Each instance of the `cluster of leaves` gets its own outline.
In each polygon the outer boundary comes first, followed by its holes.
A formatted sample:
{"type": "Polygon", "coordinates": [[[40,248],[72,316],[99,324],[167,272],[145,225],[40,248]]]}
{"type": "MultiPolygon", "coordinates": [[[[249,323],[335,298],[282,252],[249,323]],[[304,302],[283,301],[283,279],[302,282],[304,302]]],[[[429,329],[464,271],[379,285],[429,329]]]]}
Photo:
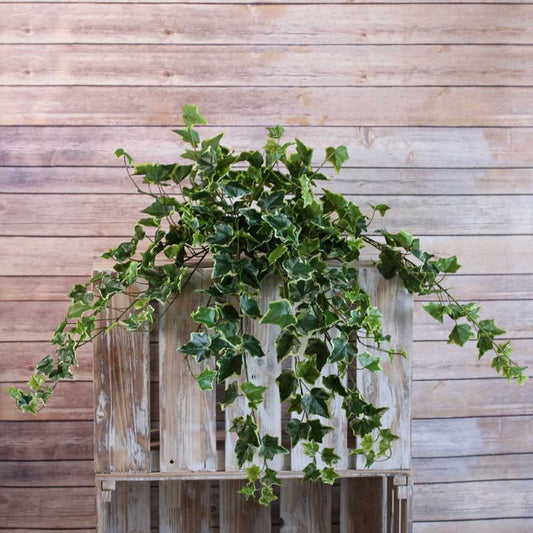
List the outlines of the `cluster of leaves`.
{"type": "Polygon", "coordinates": [[[195,125],[206,123],[195,106],[184,106],[184,129],[174,130],[188,145],[179,163],[134,165],[131,156],[117,149],[137,190],[150,200],[130,239],[109,250],[104,256],[114,261],[114,274],[101,273],[71,291],[72,306],[51,340],[57,347],[56,355],[42,358],[29,382],[30,391],[12,388],[9,392],[23,411],[35,413],[45,406],[58,380],[72,378],[71,367],[77,364],[76,350],[112,327],[121,326],[133,331],[153,327],[155,302],[166,303],[178,295],[207,257],[212,263],[210,287],[202,289],[206,301],[191,315],[199,327],[179,350],[183,356],[205,366],[195,377],[203,390],[211,390],[216,383],[225,383],[224,408],[243,396],[249,413],[234,419],[230,430],[237,435],[235,451],[239,466],[247,471],[248,483],[241,491],[267,505],[275,498],[273,487],[280,483],[270,461],[287,451],[276,436],[263,432],[257,412],[267,387],[253,383],[248,376],[247,360],[266,356],[262,344],[242,327],[246,318],[279,327],[275,355],[284,368],[276,380],[280,397],[291,417],[284,429],[292,446],[300,445],[309,459],[303,478],[333,483],[338,476],[333,467],[339,459],[334,450],[325,446],[324,437],[333,429],[328,425],[332,400],[339,399],[358,446],[352,453],[364,456],[368,466],[389,456],[396,436],[381,423],[386,406],[375,406],[364,398],[357,387],[353,372],[380,372],[382,357],[406,356],[403,350],[396,350],[382,328],[381,315],[359,283],[357,263],[363,246],[371,246],[379,252],[377,267],[385,278],[399,277],[409,292],[421,295],[436,294],[435,300],[424,308],[441,323],[446,315],[454,323],[448,340],[461,346],[475,336],[480,357],[488,351],[495,351],[493,366],[508,379],[525,380],[524,370],[512,362],[510,343],[497,343],[495,337],[505,333],[491,320],[479,320],[477,304],[459,304],[442,284],[446,274],[458,271],[457,257],[439,258],[420,249],[420,241],[405,231],[394,233],[381,230],[372,236],[368,229],[375,216],[385,216],[388,205],[370,206],[367,214],[341,195],[325,190],[316,198],[316,182],[327,179],[320,169],[330,163],[337,173],[348,157],[346,146],[328,147],[323,164],[313,168],[313,150],[298,140],[282,143],[282,127],[269,128],[265,150],[235,153],[221,144],[222,134],[201,141],[195,125]],[[144,288],[112,324],[100,325],[98,315],[108,307],[114,294],[125,292],[135,282],[144,288]],[[279,279],[279,299],[269,302],[267,312],[261,313],[259,303],[261,284],[270,275],[279,279]]]}

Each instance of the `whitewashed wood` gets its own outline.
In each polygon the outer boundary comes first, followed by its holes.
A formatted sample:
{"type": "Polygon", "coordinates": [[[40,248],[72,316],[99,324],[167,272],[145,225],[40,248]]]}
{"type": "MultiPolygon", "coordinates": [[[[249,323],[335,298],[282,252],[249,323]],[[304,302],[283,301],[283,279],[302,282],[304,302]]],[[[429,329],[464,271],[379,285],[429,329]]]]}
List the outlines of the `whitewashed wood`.
{"type": "MultiPolygon", "coordinates": [[[[533,128],[494,128],[382,127],[330,127],[326,129],[291,125],[286,128],[286,138],[297,137],[315,149],[316,164],[322,162],[325,148],[330,145],[346,144],[350,157],[352,167],[407,168],[488,168],[533,167],[533,155],[530,149],[533,139],[533,128]]],[[[51,166],[122,166],[121,162],[114,155],[117,146],[125,146],[137,162],[154,161],[170,163],[175,161],[179,142],[170,127],[123,126],[77,127],[66,125],[62,127],[46,126],[29,129],[23,126],[0,127],[0,136],[5,141],[0,147],[0,159],[3,165],[51,166]]],[[[264,127],[225,126],[224,144],[236,150],[258,148],[264,145],[267,133],[264,127]]],[[[199,128],[202,139],[218,134],[221,126],[199,128]]],[[[176,112],[186,101],[173,100],[174,126],[181,124],[176,112]]],[[[265,126],[280,122],[285,126],[290,117],[277,116],[274,109],[272,119],[265,126]]],[[[254,110],[241,109],[241,116],[255,116],[255,100],[254,110]]],[[[104,124],[108,124],[108,117],[104,116],[104,124]]],[[[206,119],[212,120],[205,112],[206,119]]]]}
{"type": "Polygon", "coordinates": [[[148,482],[138,482],[132,483],[120,482],[116,484],[116,489],[110,492],[111,502],[98,504],[98,533],[145,533],[150,530],[150,486],[148,482]],[[100,519],[103,512],[103,520],[100,519]]]}
{"type": "MultiPolygon", "coordinates": [[[[208,367],[208,363],[198,364],[192,359],[189,366],[184,355],[176,350],[188,341],[192,332],[198,330],[198,324],[192,320],[191,315],[199,305],[205,305],[208,297],[195,291],[209,285],[209,273],[200,270],[193,274],[182,292],[174,301],[161,309],[161,318],[159,323],[160,427],[160,472],[217,470],[216,439],[216,402],[215,391],[201,391],[192,372],[196,374],[208,367]]],[[[209,484],[205,482],[162,482],[159,487],[159,511],[160,531],[168,533],[190,531],[193,526],[200,532],[209,531],[209,484]]]]}
{"type": "Polygon", "coordinates": [[[295,88],[249,87],[244,88],[204,87],[199,93],[198,88],[129,86],[125,87],[57,86],[36,87],[0,86],[0,105],[6,110],[0,117],[0,126],[137,126],[141,123],[150,126],[175,126],[177,121],[177,108],[190,101],[197,103],[210,124],[243,126],[268,125],[279,123],[296,126],[326,126],[361,125],[368,127],[446,126],[450,127],[533,126],[532,89],[523,87],[412,87],[405,88],[372,87],[299,87],[295,88]],[[154,110],[140,121],[138,109],[127,104],[133,100],[143,101],[147,107],[154,110]]]}
{"type": "Polygon", "coordinates": [[[3,42],[34,43],[178,43],[182,44],[205,43],[293,44],[314,43],[326,44],[473,43],[519,43],[530,44],[532,40],[530,28],[533,23],[533,10],[527,5],[478,5],[456,0],[452,10],[446,5],[427,5],[432,2],[415,3],[404,0],[393,2],[380,1],[372,3],[334,0],[326,5],[306,5],[323,3],[322,0],[298,0],[275,5],[253,5],[273,2],[214,0],[200,2],[182,1],[173,5],[169,2],[137,2],[123,1],[99,6],[97,1],[89,4],[70,2],[67,9],[54,2],[30,3],[18,3],[16,10],[8,3],[0,2],[0,33],[3,42]],[[229,3],[249,5],[216,5],[229,3]],[[392,5],[405,2],[410,5],[392,5]]]}
{"type": "MultiPolygon", "coordinates": [[[[383,332],[392,336],[392,345],[398,350],[406,349],[409,358],[395,357],[391,362],[386,354],[381,354],[382,360],[383,372],[372,373],[364,370],[357,372],[357,386],[364,399],[378,406],[386,406],[390,409],[382,416],[382,424],[400,438],[393,443],[392,456],[386,460],[374,463],[371,468],[377,470],[401,468],[411,469],[411,367],[413,331],[413,301],[398,279],[385,280],[376,269],[361,268],[359,272],[361,286],[369,293],[372,305],[376,306],[382,314],[383,332]]],[[[357,468],[363,468],[365,460],[361,455],[357,459],[357,468]]]]}
{"type": "MultiPolygon", "coordinates": [[[[149,394],[149,338],[146,332],[129,332],[119,326],[107,333],[97,337],[94,343],[94,382],[95,458],[95,472],[130,471],[150,471],[150,443],[149,394]]],[[[103,312],[101,317],[110,323],[133,301],[133,297],[123,294],[117,294],[111,299],[110,308],[103,312]]],[[[131,292],[139,291],[133,286],[131,292]]]]}
{"type": "MultiPolygon", "coordinates": [[[[260,437],[266,434],[277,436],[281,443],[281,406],[277,387],[270,386],[281,372],[281,366],[277,361],[275,340],[279,333],[279,327],[269,324],[259,325],[257,321],[245,318],[243,324],[244,331],[260,340],[266,355],[262,358],[246,357],[247,377],[243,366],[243,375],[236,380],[239,384],[248,381],[258,385],[269,386],[264,395],[264,401],[259,405],[257,418],[259,425],[259,433],[260,437]]],[[[220,495],[221,530],[229,533],[235,531],[249,531],[270,532],[270,509],[244,501],[244,497],[236,493],[243,484],[238,481],[224,481],[220,487],[220,495]]],[[[237,439],[236,433],[230,432],[231,420],[238,416],[245,416],[250,413],[245,397],[241,396],[232,404],[225,409],[225,470],[239,470],[234,450],[237,439]]],[[[258,301],[261,313],[266,313],[269,301],[279,299],[279,282],[273,277],[268,277],[262,282],[258,301]]],[[[278,470],[283,467],[283,456],[279,455],[269,462],[269,466],[278,470]]],[[[228,383],[232,382],[234,378],[229,378],[228,383]]]]}
{"type": "MultiPolygon", "coordinates": [[[[421,45],[371,46],[305,45],[297,48],[262,45],[195,46],[177,45],[111,44],[107,45],[45,44],[39,45],[40,54],[35,54],[35,45],[18,45],[3,46],[3,68],[0,72],[0,85],[32,85],[181,86],[266,86],[270,87],[291,86],[311,87],[318,86],[488,86],[530,86],[533,81],[533,74],[527,67],[533,60],[533,52],[529,46],[507,46],[421,45]]],[[[451,112],[451,105],[441,101],[462,92],[438,90],[425,90],[424,110],[434,95],[451,112]]],[[[416,99],[420,91],[397,90],[381,93],[391,95],[390,108],[406,98],[416,99]]],[[[495,99],[500,90],[479,91],[480,98],[495,99]]],[[[471,107],[463,111],[473,114],[479,108],[471,107]]],[[[388,103],[377,92],[375,100],[388,103]]],[[[353,91],[364,98],[367,91],[353,91]]],[[[501,112],[505,102],[496,105],[501,112]]],[[[231,96],[227,105],[221,104],[226,110],[231,103],[231,96]]]]}
{"type": "Polygon", "coordinates": [[[464,521],[426,522],[419,522],[414,524],[414,533],[448,533],[451,531],[460,531],[463,533],[508,533],[527,532],[533,530],[533,518],[528,518],[522,519],[518,518],[516,519],[501,519],[464,521]]]}

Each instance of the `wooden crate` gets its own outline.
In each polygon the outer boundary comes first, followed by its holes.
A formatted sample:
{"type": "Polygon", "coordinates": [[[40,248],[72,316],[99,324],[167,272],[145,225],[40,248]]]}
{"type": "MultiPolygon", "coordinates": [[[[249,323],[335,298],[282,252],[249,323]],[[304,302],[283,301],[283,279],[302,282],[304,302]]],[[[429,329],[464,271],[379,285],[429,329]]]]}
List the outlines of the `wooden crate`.
{"type": "MultiPolygon", "coordinates": [[[[327,435],[327,445],[335,449],[341,460],[336,466],[342,478],[332,487],[317,483],[301,483],[302,471],[307,461],[299,445],[273,463],[282,481],[278,501],[270,509],[245,500],[237,491],[245,479],[233,455],[235,435],[228,431],[230,419],[247,412],[244,402],[237,401],[222,412],[217,403],[217,390],[206,392],[200,390],[184,358],[176,351],[197,328],[190,315],[207,297],[195,291],[209,284],[209,271],[198,271],[182,294],[172,303],[161,309],[157,336],[115,328],[95,341],[95,460],[99,533],[176,532],[258,533],[276,531],[287,533],[357,532],[406,533],[411,529],[411,367],[409,359],[383,360],[384,373],[359,372],[356,381],[364,396],[377,404],[391,407],[382,420],[399,436],[391,458],[365,469],[360,458],[349,453],[356,444],[349,438],[340,403],[332,406],[335,430],[327,435]]],[[[382,314],[385,333],[391,334],[396,345],[412,352],[412,300],[398,281],[386,281],[372,267],[361,267],[359,278],[382,314]]],[[[266,358],[248,358],[249,379],[257,384],[271,383],[282,369],[276,359],[274,342],[279,330],[276,326],[259,324],[246,320],[245,329],[258,338],[266,349],[266,358]]],[[[282,430],[284,423],[277,387],[269,387],[260,410],[261,430],[277,436],[286,443],[282,430]]],[[[261,289],[260,305],[265,312],[270,300],[279,298],[275,279],[267,279],[261,289]]],[[[123,308],[131,301],[132,295],[116,295],[113,307],[123,308]]],[[[118,311],[111,309],[101,318],[112,321],[118,311]]],[[[335,365],[328,365],[324,372],[335,372],[335,365]]],[[[202,366],[194,363],[198,372],[202,366]]]]}

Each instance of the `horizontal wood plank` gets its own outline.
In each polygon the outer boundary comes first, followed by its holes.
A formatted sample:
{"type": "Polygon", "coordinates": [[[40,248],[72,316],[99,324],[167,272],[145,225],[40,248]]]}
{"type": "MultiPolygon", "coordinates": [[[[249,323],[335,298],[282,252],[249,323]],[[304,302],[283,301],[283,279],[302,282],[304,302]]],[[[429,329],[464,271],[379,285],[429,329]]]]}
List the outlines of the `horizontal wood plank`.
{"type": "MultiPolygon", "coordinates": [[[[318,184],[333,191],[345,194],[382,195],[421,195],[518,194],[533,194],[533,171],[529,169],[453,169],[357,168],[345,167],[336,175],[332,168],[324,167],[323,171],[331,180],[327,182],[318,184]]],[[[87,193],[112,194],[137,194],[124,168],[76,167],[0,167],[0,193],[58,193],[81,194],[87,193]]]]}
{"type": "Polygon", "coordinates": [[[50,460],[48,461],[4,461],[0,462],[0,484],[5,487],[52,487],[61,486],[82,487],[94,487],[94,464],[92,460],[82,460],[64,461],[50,460]]]}
{"type": "Polygon", "coordinates": [[[426,522],[415,522],[413,529],[414,533],[450,533],[450,531],[461,531],[461,533],[513,533],[533,531],[533,518],[526,518],[524,519],[500,519],[464,521],[426,522]]]}
{"type": "MultiPolygon", "coordinates": [[[[484,168],[533,167],[533,128],[445,128],[333,127],[323,128],[287,127],[286,139],[297,136],[305,143],[315,148],[316,160],[321,163],[326,146],[343,144],[347,146],[350,157],[350,165],[354,167],[386,167],[484,168]]],[[[154,161],[167,164],[175,161],[179,143],[176,135],[167,127],[35,127],[0,127],[0,136],[4,141],[0,149],[0,165],[7,166],[122,166],[122,162],[114,156],[114,150],[123,146],[137,162],[154,161]]],[[[238,150],[259,148],[264,145],[266,134],[264,127],[223,127],[226,133],[223,144],[238,150]]],[[[198,127],[203,139],[220,133],[220,127],[198,127]]],[[[179,110],[184,102],[173,99],[172,103],[176,126],[180,124],[179,110]]],[[[272,123],[264,125],[271,125],[279,120],[279,115],[272,123]]]]}
{"type": "MultiPolygon", "coordinates": [[[[0,302],[0,311],[4,319],[0,324],[0,341],[47,341],[59,323],[63,320],[68,306],[67,302],[26,301],[24,302],[0,302]]],[[[533,300],[517,301],[485,301],[482,305],[482,316],[494,318],[499,326],[506,330],[506,338],[533,338],[533,300]]],[[[441,324],[435,320],[422,309],[421,304],[416,304],[414,308],[414,337],[415,341],[426,340],[446,340],[451,327],[448,323],[441,324]]]]}
{"type": "MultiPolygon", "coordinates": [[[[413,380],[442,380],[484,378],[492,378],[496,375],[491,365],[492,358],[489,353],[478,362],[478,353],[474,343],[461,347],[442,341],[420,341],[415,343],[412,357],[413,365],[413,380]]],[[[533,339],[513,339],[514,357],[523,366],[528,366],[528,375],[533,376],[533,339]]]]}
{"type": "MultiPolygon", "coordinates": [[[[532,384],[528,383],[521,387],[515,383],[509,383],[502,378],[478,380],[422,381],[413,382],[413,418],[418,419],[489,416],[533,415],[533,397],[530,389],[532,384]]],[[[39,415],[39,420],[92,420],[93,416],[92,382],[62,382],[45,408],[39,415]]],[[[0,420],[13,421],[29,420],[29,415],[21,412],[8,395],[4,394],[0,396],[0,420]]],[[[151,418],[158,420],[158,406],[154,400],[151,406],[151,418]]],[[[152,384],[152,389],[158,385],[152,384]]]]}
{"type": "Polygon", "coordinates": [[[415,459],[413,464],[415,484],[432,483],[449,483],[471,481],[514,479],[533,479],[533,454],[511,454],[507,455],[490,455],[466,457],[415,459]]]}
{"type": "MultiPolygon", "coordinates": [[[[176,3],[157,0],[157,6],[146,2],[139,3],[126,0],[105,5],[97,5],[99,1],[88,4],[71,2],[68,8],[45,0],[38,8],[31,2],[23,2],[14,9],[6,2],[0,2],[0,34],[4,43],[110,43],[249,44],[293,44],[446,43],[532,43],[533,9],[530,5],[422,5],[404,0],[380,0],[368,5],[358,5],[366,2],[333,0],[326,5],[305,5],[324,2],[320,0],[300,0],[282,3],[276,2],[209,0],[203,4],[189,0],[176,3]],[[398,2],[410,5],[390,5],[398,2]],[[225,3],[246,5],[216,5],[225,3]],[[278,5],[251,5],[275,3],[278,5]]],[[[451,0],[460,4],[466,0],[451,0]]]]}
{"type": "MultiPolygon", "coordinates": [[[[529,274],[489,275],[459,275],[450,275],[447,280],[446,286],[452,290],[455,297],[461,300],[498,300],[533,299],[533,275],[529,274]]],[[[87,278],[80,276],[0,276],[0,301],[67,301],[69,292],[75,284],[81,284],[86,282],[87,278]]],[[[430,294],[418,297],[414,300],[423,301],[434,299],[430,294]]]]}
{"type": "Polygon", "coordinates": [[[533,480],[507,480],[505,481],[490,481],[459,483],[419,485],[415,485],[414,492],[414,520],[418,521],[441,520],[466,520],[509,517],[510,518],[530,518],[533,514],[533,480]]]}
{"type": "MultiPolygon", "coordinates": [[[[90,276],[95,259],[105,251],[119,243],[121,239],[116,237],[46,237],[0,237],[0,246],[4,253],[0,255],[0,276],[40,276],[45,275],[90,276]]],[[[462,265],[461,272],[465,274],[533,274],[533,236],[522,236],[447,236],[421,237],[421,245],[425,249],[441,256],[457,255],[462,265]]],[[[372,259],[377,256],[365,247],[360,258],[364,260],[372,259]]],[[[121,238],[129,238],[129,233],[121,238]]]]}
{"type": "MultiPolygon", "coordinates": [[[[522,87],[255,87],[163,87],[129,86],[123,87],[101,86],[2,86],[0,90],[0,105],[4,111],[0,116],[0,126],[135,126],[141,124],[148,126],[172,126],[176,124],[180,109],[185,102],[195,102],[211,124],[239,126],[252,126],[256,124],[273,125],[279,122],[299,126],[326,126],[363,125],[368,127],[445,126],[452,127],[533,126],[533,89],[522,87]],[[132,106],[130,102],[142,102],[142,108],[132,106]]],[[[329,75],[317,80],[322,85],[328,83],[329,75]]]]}
{"type": "Polygon", "coordinates": [[[511,453],[533,453],[533,432],[529,431],[533,420],[533,416],[512,416],[500,417],[491,416],[487,417],[454,418],[448,419],[425,419],[413,420],[413,458],[449,457],[460,456],[511,453]]]}
{"type": "MultiPolygon", "coordinates": [[[[144,215],[140,211],[152,204],[152,199],[141,195],[100,195],[86,194],[82,196],[39,194],[25,195],[9,194],[0,196],[0,207],[2,223],[0,227],[0,235],[49,236],[121,236],[133,232],[136,221],[144,215]]],[[[496,234],[533,235],[533,222],[532,197],[527,195],[490,195],[486,196],[381,196],[379,201],[391,207],[385,218],[376,220],[370,229],[376,231],[383,226],[393,232],[404,228],[417,235],[492,235],[496,234]]],[[[373,196],[347,195],[351,200],[360,205],[363,212],[370,216],[372,210],[369,205],[377,200],[373,196]]]]}
{"type": "Polygon", "coordinates": [[[95,488],[91,487],[71,487],[57,488],[53,487],[39,488],[0,488],[0,524],[5,528],[16,528],[20,527],[57,529],[72,528],[91,528],[96,526],[95,488]]]}
{"type": "MultiPolygon", "coordinates": [[[[506,337],[511,338],[533,338],[533,300],[512,300],[510,301],[486,301],[481,303],[481,309],[480,314],[481,318],[494,318],[501,328],[506,331],[506,337]]],[[[453,327],[453,323],[450,319],[445,319],[443,324],[437,321],[426,312],[421,305],[415,305],[414,310],[414,335],[416,340],[447,340],[450,331],[453,327]]]]}
{"type": "MultiPolygon", "coordinates": [[[[398,45],[359,46],[311,45],[288,47],[257,45],[200,46],[178,45],[61,45],[53,44],[19,45],[0,45],[1,62],[0,85],[34,85],[178,86],[266,86],[270,87],[289,86],[447,86],[499,86],[503,85],[526,86],[533,84],[533,72],[526,67],[533,62],[533,51],[530,46],[398,45]]],[[[396,105],[412,92],[414,99],[421,93],[414,91],[396,91],[397,95],[391,104],[396,105]]],[[[479,92],[488,99],[499,91],[479,92]]],[[[364,99],[366,91],[353,92],[364,99]]],[[[461,95],[453,90],[449,97],[461,95]]],[[[442,100],[446,93],[437,93],[442,100]]],[[[520,107],[520,102],[515,101],[516,108],[520,107]]]]}

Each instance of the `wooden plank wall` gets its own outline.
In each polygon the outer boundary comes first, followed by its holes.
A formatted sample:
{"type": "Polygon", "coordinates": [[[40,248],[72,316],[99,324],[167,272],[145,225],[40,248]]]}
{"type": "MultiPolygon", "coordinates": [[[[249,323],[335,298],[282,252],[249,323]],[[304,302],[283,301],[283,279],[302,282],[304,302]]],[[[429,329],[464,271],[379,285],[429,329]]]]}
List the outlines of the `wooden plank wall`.
{"type": "MultiPolygon", "coordinates": [[[[52,2],[0,2],[0,192],[0,377],[3,384],[22,381],[46,347],[46,341],[68,306],[64,295],[73,283],[90,276],[93,255],[130,233],[139,201],[112,151],[124,146],[139,160],[172,160],[178,152],[170,126],[178,125],[181,105],[196,102],[216,130],[223,126],[230,142],[251,148],[263,145],[264,126],[279,123],[311,145],[348,144],[351,164],[330,186],[363,202],[376,197],[391,205],[390,228],[411,227],[433,251],[459,254],[465,269],[451,281],[461,299],[479,298],[487,315],[495,317],[515,341],[519,360],[533,365],[533,5],[529,1],[467,3],[462,0],[413,2],[374,0],[367,2],[300,0],[278,3],[231,0],[188,1],[52,2]]],[[[487,362],[476,364],[473,349],[459,350],[445,345],[445,330],[415,309],[414,398],[415,532],[515,533],[533,530],[533,399],[531,383],[519,389],[495,377],[487,362]]],[[[36,420],[17,413],[4,393],[0,397],[0,531],[95,531],[95,512],[93,484],[91,350],[83,350],[76,383],[62,385],[47,411],[36,420]]]]}

